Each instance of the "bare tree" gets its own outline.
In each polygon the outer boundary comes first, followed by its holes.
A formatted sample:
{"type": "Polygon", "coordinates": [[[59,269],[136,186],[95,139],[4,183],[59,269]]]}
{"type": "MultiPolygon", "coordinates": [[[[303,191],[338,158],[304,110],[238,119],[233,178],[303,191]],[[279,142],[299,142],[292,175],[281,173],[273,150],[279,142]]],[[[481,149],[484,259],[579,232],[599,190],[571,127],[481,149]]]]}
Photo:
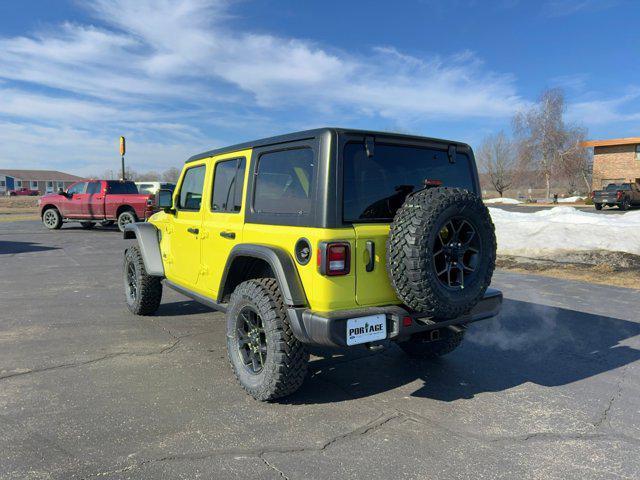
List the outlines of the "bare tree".
{"type": "Polygon", "coordinates": [[[165,182],[175,183],[179,180],[178,179],[181,172],[178,168],[172,167],[163,172],[162,176],[162,180],[165,182]]]}
{"type": "Polygon", "coordinates": [[[514,131],[516,135],[519,155],[521,162],[529,168],[533,168],[539,171],[545,181],[547,200],[550,196],[551,179],[554,174],[562,171],[569,160],[583,154],[579,142],[585,135],[585,131],[578,127],[564,124],[563,115],[565,110],[564,95],[561,89],[551,89],[543,92],[538,103],[526,111],[518,113],[513,120],[514,131]]]}
{"type": "Polygon", "coordinates": [[[488,176],[490,183],[502,198],[504,193],[516,182],[518,175],[519,165],[511,142],[501,130],[499,133],[486,137],[477,153],[480,167],[488,176]]]}
{"type": "Polygon", "coordinates": [[[586,129],[575,128],[571,140],[574,143],[560,154],[560,162],[559,166],[560,172],[569,185],[570,193],[579,192],[586,193],[591,190],[592,182],[593,158],[589,151],[580,145],[586,138],[586,129]]]}
{"type": "Polygon", "coordinates": [[[160,180],[160,175],[158,172],[154,171],[147,171],[149,172],[140,173],[137,178],[136,181],[156,181],[160,180]]]}

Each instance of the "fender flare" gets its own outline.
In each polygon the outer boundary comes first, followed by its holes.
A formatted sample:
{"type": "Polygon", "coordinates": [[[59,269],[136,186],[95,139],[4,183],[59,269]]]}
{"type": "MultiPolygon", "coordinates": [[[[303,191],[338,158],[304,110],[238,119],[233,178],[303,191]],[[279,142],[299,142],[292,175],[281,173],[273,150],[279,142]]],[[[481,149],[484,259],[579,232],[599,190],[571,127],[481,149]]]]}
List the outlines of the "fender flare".
{"type": "Polygon", "coordinates": [[[242,257],[249,258],[256,258],[265,261],[271,268],[275,276],[278,283],[286,306],[307,306],[307,300],[302,283],[293,259],[284,249],[274,246],[258,244],[237,244],[232,249],[227,259],[223,275],[221,279],[218,297],[219,303],[224,296],[229,273],[235,260],[242,257]]]}
{"type": "Polygon", "coordinates": [[[124,239],[137,239],[138,244],[147,274],[154,276],[163,277],[165,276],[159,244],[158,231],[157,227],[151,223],[141,222],[131,223],[126,225],[123,234],[124,239]]]}

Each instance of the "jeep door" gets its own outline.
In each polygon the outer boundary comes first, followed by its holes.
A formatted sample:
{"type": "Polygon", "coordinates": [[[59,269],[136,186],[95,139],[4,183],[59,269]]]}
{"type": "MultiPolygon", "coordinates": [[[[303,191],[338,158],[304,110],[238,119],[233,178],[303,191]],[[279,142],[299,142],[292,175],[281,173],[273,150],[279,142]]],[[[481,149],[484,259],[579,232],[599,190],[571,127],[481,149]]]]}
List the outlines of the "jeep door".
{"type": "Polygon", "coordinates": [[[222,155],[213,160],[213,174],[209,182],[211,194],[209,203],[203,208],[202,239],[202,273],[198,281],[201,291],[213,296],[217,296],[220,283],[228,257],[233,247],[243,240],[244,208],[243,201],[246,181],[248,160],[251,156],[251,150],[222,155]]]}
{"type": "Polygon", "coordinates": [[[207,199],[203,196],[207,167],[204,160],[199,162],[195,162],[183,171],[179,189],[174,196],[175,213],[169,219],[170,224],[168,230],[170,250],[165,260],[168,279],[179,283],[187,288],[193,289],[197,282],[200,271],[201,235],[203,202],[207,199]]]}

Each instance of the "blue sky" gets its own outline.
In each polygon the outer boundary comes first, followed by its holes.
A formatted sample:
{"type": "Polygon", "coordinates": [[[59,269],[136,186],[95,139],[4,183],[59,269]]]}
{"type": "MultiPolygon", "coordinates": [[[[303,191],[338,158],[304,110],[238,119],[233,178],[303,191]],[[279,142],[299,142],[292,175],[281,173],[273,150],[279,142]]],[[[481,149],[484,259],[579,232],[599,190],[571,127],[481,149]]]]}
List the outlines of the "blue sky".
{"type": "Polygon", "coordinates": [[[448,0],[345,1],[241,0],[111,0],[77,1],[22,0],[18,2],[0,2],[0,167],[59,169],[80,174],[98,174],[118,166],[118,135],[128,136],[128,162],[138,171],[179,166],[186,157],[202,150],[279,133],[327,125],[400,131],[467,141],[476,147],[485,135],[509,128],[512,114],[530,105],[545,87],[563,87],[567,100],[567,120],[587,126],[591,138],[640,135],[640,2],[620,0],[448,0]]]}

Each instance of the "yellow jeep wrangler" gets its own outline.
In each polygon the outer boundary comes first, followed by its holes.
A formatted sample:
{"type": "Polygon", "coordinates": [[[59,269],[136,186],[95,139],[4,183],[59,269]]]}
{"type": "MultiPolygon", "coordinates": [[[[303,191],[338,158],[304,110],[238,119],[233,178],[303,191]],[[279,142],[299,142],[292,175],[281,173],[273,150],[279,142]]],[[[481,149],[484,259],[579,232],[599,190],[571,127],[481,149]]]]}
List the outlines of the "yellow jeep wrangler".
{"type": "Polygon", "coordinates": [[[503,298],[500,292],[488,288],[494,270],[496,243],[493,225],[482,199],[472,148],[464,143],[388,133],[324,128],[254,141],[196,155],[186,162],[175,191],[158,192],[160,211],[146,223],[128,224],[123,236],[136,240],[124,253],[124,284],[128,308],[137,315],[152,315],[160,306],[163,284],[226,314],[228,358],[239,382],[255,399],[270,400],[293,393],[304,382],[309,356],[307,345],[341,348],[363,345],[377,348],[393,341],[411,356],[432,357],[449,353],[461,343],[467,324],[497,315],[503,298]]]}

